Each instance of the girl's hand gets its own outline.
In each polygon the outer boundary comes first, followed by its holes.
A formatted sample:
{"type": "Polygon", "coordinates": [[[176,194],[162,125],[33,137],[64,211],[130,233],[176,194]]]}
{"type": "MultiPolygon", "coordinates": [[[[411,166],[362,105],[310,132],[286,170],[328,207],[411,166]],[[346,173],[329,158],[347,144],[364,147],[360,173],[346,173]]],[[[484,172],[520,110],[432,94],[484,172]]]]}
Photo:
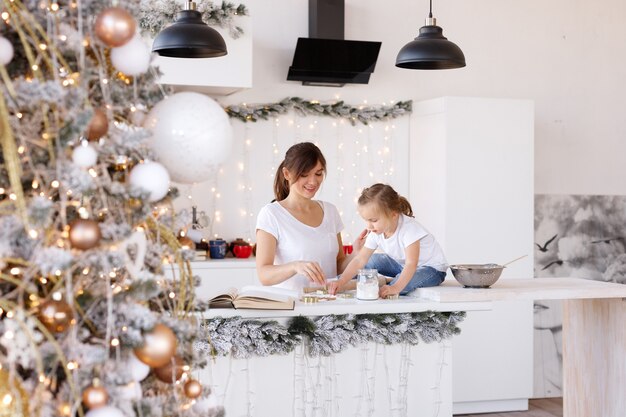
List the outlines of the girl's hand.
{"type": "Polygon", "coordinates": [[[296,273],[306,276],[310,281],[321,286],[323,286],[327,283],[322,269],[318,262],[306,261],[299,261],[295,263],[295,267],[296,273]]]}
{"type": "Polygon", "coordinates": [[[353,242],[352,245],[355,253],[359,251],[364,245],[366,238],[369,233],[369,229],[364,229],[359,235],[353,242]]]}
{"type": "Polygon", "coordinates": [[[338,280],[337,281],[333,281],[328,283],[327,286],[328,293],[331,295],[334,295],[342,290],[342,286],[338,280]]]}
{"type": "Polygon", "coordinates": [[[398,295],[402,291],[401,290],[392,285],[385,285],[379,288],[379,295],[381,298],[385,298],[390,295],[398,295]]]}

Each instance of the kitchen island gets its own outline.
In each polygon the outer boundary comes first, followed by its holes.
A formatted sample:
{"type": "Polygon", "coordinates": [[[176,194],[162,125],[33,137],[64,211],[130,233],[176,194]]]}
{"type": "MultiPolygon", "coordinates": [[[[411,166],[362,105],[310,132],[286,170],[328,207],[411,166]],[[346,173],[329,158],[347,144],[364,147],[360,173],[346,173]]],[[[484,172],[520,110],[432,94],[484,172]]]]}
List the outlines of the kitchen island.
{"type": "MultiPolygon", "coordinates": [[[[304,343],[289,354],[237,359],[230,357],[215,357],[200,377],[213,388],[219,402],[224,405],[229,415],[316,416],[367,415],[406,416],[411,415],[452,416],[452,361],[450,350],[455,338],[434,343],[411,346],[404,344],[381,345],[376,343],[366,343],[329,356],[310,356],[304,343]]],[[[605,417],[622,417],[626,406],[621,392],[626,376],[626,339],[624,322],[626,318],[626,286],[572,278],[538,278],[499,281],[490,289],[465,289],[452,280],[439,287],[420,289],[415,294],[418,298],[403,297],[397,300],[362,301],[353,299],[322,302],[314,304],[297,303],[294,311],[276,311],[213,309],[206,314],[206,318],[239,316],[251,319],[284,321],[293,316],[317,317],[332,314],[396,313],[430,311],[473,311],[489,309],[494,300],[565,299],[564,347],[565,415],[571,417],[598,415],[605,417]]]]}
{"type": "MultiPolygon", "coordinates": [[[[447,416],[452,414],[451,344],[453,338],[426,344],[422,340],[418,345],[400,344],[381,344],[370,342],[334,353],[329,356],[311,355],[306,341],[297,346],[295,350],[285,355],[255,356],[236,360],[233,355],[214,357],[199,378],[212,387],[214,396],[229,415],[242,416],[366,416],[410,416],[414,415],[447,416]]],[[[204,318],[231,318],[240,317],[251,320],[268,321],[273,320],[285,325],[291,317],[302,316],[313,319],[331,315],[384,314],[488,310],[492,307],[490,302],[442,303],[404,297],[396,300],[363,301],[352,298],[318,302],[312,304],[297,302],[294,310],[251,310],[211,309],[204,318]]]]}

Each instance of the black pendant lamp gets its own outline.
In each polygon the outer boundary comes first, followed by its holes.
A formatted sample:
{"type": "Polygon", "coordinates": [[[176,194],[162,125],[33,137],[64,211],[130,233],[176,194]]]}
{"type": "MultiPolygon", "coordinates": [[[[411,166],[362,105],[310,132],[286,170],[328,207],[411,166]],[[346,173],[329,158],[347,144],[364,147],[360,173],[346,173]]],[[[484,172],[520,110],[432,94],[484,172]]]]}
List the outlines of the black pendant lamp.
{"type": "Polygon", "coordinates": [[[452,69],[466,66],[464,54],[458,46],[443,36],[442,28],[436,25],[436,20],[432,15],[432,0],[430,0],[430,10],[424,26],[420,28],[418,37],[404,46],[399,52],[396,59],[396,66],[401,68],[412,69],[436,70],[445,69],[452,69]]]}
{"type": "Polygon", "coordinates": [[[184,10],[178,12],[176,20],[173,24],[164,29],[158,34],[153,43],[152,50],[162,56],[182,58],[210,58],[223,56],[227,54],[226,44],[222,36],[214,29],[206,25],[202,20],[201,13],[196,10],[196,3],[192,1],[186,1],[184,10]]]}

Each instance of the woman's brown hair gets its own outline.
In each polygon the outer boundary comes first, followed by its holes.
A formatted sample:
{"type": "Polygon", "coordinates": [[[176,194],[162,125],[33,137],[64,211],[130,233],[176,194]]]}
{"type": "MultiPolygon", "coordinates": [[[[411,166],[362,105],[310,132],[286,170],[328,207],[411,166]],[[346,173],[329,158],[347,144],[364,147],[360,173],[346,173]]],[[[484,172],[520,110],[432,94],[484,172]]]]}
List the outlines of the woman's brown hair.
{"type": "Polygon", "coordinates": [[[376,203],[387,215],[394,212],[404,214],[410,217],[414,217],[413,211],[411,206],[407,199],[401,196],[389,185],[380,183],[376,183],[370,187],[364,189],[361,194],[358,200],[358,205],[364,205],[372,202],[376,203]]]}
{"type": "Polygon", "coordinates": [[[321,163],[324,173],[326,173],[326,161],[320,149],[314,144],[310,142],[303,142],[291,146],[287,151],[284,159],[279,166],[276,173],[274,183],[274,193],[277,201],[283,201],[289,194],[289,183],[282,172],[285,167],[295,178],[299,178],[304,174],[310,171],[317,165],[318,161],[321,163]]]}

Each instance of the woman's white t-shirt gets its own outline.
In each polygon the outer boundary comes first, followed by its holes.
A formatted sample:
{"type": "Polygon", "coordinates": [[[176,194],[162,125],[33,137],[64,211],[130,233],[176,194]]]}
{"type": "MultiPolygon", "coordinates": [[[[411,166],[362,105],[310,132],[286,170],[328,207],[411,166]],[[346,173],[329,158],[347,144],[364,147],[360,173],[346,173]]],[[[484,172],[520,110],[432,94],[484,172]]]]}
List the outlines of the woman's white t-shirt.
{"type": "Polygon", "coordinates": [[[375,250],[379,248],[385,253],[396,261],[401,265],[405,264],[406,257],[405,248],[419,240],[420,242],[420,250],[418,263],[418,267],[429,266],[441,271],[445,272],[448,266],[445,256],[441,248],[433,236],[419,223],[414,218],[401,214],[398,219],[398,225],[393,235],[386,239],[383,234],[370,233],[367,237],[364,246],[370,249],[375,250]]]}
{"type": "MultiPolygon", "coordinates": [[[[265,231],[275,237],[277,242],[274,264],[279,265],[294,261],[318,261],[327,279],[337,277],[337,261],[338,247],[337,234],[341,232],[344,226],[336,207],[328,202],[318,201],[323,210],[323,218],[321,224],[316,227],[309,226],[299,221],[286,209],[277,202],[271,203],[262,208],[257,218],[256,229],[265,231]]],[[[275,286],[299,291],[312,284],[305,275],[297,274],[275,286]]]]}

